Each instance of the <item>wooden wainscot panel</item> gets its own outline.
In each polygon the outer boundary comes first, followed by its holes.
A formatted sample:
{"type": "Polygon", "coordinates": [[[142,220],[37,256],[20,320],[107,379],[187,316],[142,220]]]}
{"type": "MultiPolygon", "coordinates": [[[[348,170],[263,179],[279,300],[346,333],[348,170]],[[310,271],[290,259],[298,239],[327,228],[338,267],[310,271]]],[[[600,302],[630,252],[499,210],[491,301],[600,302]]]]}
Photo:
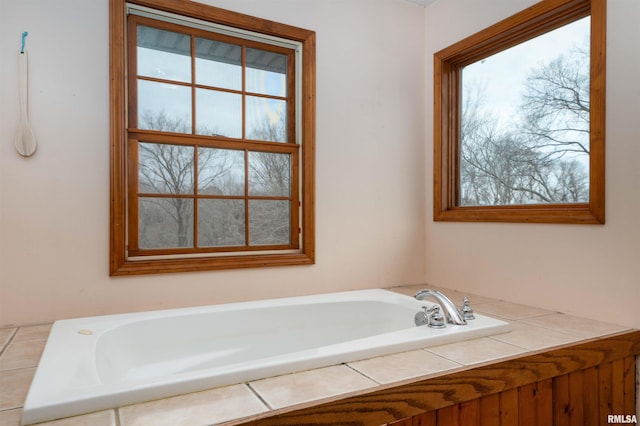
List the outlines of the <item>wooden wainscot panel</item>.
{"type": "Polygon", "coordinates": [[[332,400],[316,405],[299,408],[293,407],[272,412],[268,418],[255,418],[241,424],[261,426],[311,425],[396,426],[460,426],[557,425],[598,426],[607,423],[607,414],[635,414],[635,358],[640,352],[640,330],[626,333],[526,356],[393,387],[382,387],[373,391],[354,396],[332,400]]]}

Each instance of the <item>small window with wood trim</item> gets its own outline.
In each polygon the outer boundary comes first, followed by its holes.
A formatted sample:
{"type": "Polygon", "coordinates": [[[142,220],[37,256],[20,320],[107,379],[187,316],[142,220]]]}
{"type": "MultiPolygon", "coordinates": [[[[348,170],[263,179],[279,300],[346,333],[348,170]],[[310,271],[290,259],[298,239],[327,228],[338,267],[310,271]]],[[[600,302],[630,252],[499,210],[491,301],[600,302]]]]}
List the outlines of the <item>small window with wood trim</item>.
{"type": "Polygon", "coordinates": [[[604,223],[605,49],[605,0],[555,0],[541,2],[435,54],[434,59],[434,221],[478,221],[568,223],[604,223]]]}
{"type": "Polygon", "coordinates": [[[173,11],[160,11],[132,3],[125,6],[120,0],[112,0],[112,64],[112,274],[149,273],[313,263],[313,83],[314,77],[313,32],[268,22],[191,2],[175,1],[173,11]],[[269,33],[256,32],[261,28],[270,28],[269,33]]]}

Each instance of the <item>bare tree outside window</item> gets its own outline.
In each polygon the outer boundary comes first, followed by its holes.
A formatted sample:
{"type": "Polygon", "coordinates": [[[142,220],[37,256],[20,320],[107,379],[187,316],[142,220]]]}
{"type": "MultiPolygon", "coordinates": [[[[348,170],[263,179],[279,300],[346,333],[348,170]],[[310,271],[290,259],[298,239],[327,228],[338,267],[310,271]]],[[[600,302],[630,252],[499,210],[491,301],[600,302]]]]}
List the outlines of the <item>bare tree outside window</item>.
{"type": "MultiPolygon", "coordinates": [[[[493,74],[491,65],[484,71],[485,61],[500,64],[501,59],[488,58],[470,65],[471,75],[477,79],[467,77],[467,67],[463,71],[462,84],[460,170],[460,206],[543,204],[548,203],[583,203],[589,201],[589,157],[590,81],[589,50],[587,46],[576,45],[554,57],[533,63],[529,68],[525,79],[518,85],[508,82],[500,86],[490,80],[505,77],[493,74]],[[508,94],[489,93],[497,87],[505,88],[512,84],[518,99],[509,106],[505,106],[508,94]]],[[[523,44],[515,51],[508,49],[496,55],[509,56],[517,62],[528,47],[523,44]]],[[[581,37],[588,43],[588,17],[566,26],[576,27],[576,31],[587,31],[581,37]]]]}
{"type": "MultiPolygon", "coordinates": [[[[250,245],[288,244],[290,237],[290,200],[250,200],[247,207],[245,200],[244,151],[236,150],[140,142],[139,147],[139,191],[141,195],[139,205],[139,228],[140,246],[146,248],[186,248],[194,246],[194,226],[197,226],[198,247],[242,246],[246,244],[246,232],[245,209],[249,209],[250,245]],[[194,207],[195,167],[197,167],[197,193],[212,197],[197,200],[198,205],[194,207]],[[198,208],[198,222],[194,225],[194,210],[198,208]],[[218,200],[215,196],[225,196],[218,200]]],[[[248,178],[249,196],[268,197],[289,197],[291,181],[291,156],[286,154],[263,152],[248,152],[249,173],[248,178]]],[[[169,132],[183,132],[188,126],[183,118],[170,117],[163,111],[155,114],[147,111],[141,115],[141,124],[144,128],[169,132]]],[[[284,127],[283,122],[265,123],[252,135],[256,138],[277,137],[284,127]]],[[[201,129],[200,133],[217,134],[213,129],[201,129]]]]}

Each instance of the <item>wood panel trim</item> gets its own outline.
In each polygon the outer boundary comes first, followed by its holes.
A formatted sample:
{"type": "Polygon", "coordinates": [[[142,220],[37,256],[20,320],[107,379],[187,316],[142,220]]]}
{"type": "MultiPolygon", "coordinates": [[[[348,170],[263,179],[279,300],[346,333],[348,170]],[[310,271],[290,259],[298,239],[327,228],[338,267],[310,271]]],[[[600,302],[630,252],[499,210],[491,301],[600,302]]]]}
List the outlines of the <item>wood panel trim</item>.
{"type": "Polygon", "coordinates": [[[621,385],[621,378],[624,374],[623,365],[634,365],[630,371],[635,372],[635,357],[630,356],[619,360],[545,380],[467,402],[461,403],[387,424],[385,426],[415,426],[419,425],[440,426],[535,426],[543,425],[566,426],[598,426],[608,423],[609,414],[627,415],[635,411],[635,390],[631,393],[624,391],[625,387],[621,385]],[[609,396],[601,400],[597,397],[603,386],[611,389],[609,396]],[[593,379],[585,385],[583,378],[589,373],[593,379]],[[467,415],[476,412],[469,407],[476,407],[480,411],[475,415],[467,415]],[[622,404],[629,404],[626,410],[622,404]],[[503,400],[502,395],[510,395],[503,400]],[[595,398],[586,396],[595,394],[595,398]]]}
{"type": "MultiPolygon", "coordinates": [[[[516,403],[519,388],[544,382],[543,389],[547,389],[555,377],[597,367],[640,354],[640,331],[633,331],[574,345],[560,348],[436,377],[396,386],[383,387],[370,392],[344,398],[339,398],[320,404],[299,408],[287,408],[271,412],[267,418],[254,417],[241,422],[228,423],[260,426],[313,425],[344,425],[375,426],[408,418],[498,393],[509,409],[508,417],[515,421],[522,416],[516,403]]],[[[593,383],[593,378],[584,377],[585,386],[593,383]]],[[[586,413],[585,422],[589,416],[598,416],[598,413],[586,413]]],[[[630,363],[627,359],[623,364],[628,367],[630,363]]],[[[592,393],[586,392],[585,397],[589,398],[592,393]]]]}
{"type": "Polygon", "coordinates": [[[125,29],[125,1],[109,1],[109,8],[110,48],[109,50],[110,84],[110,199],[110,272],[115,271],[125,261],[126,231],[126,162],[123,154],[126,150],[126,114],[125,67],[126,61],[125,54],[126,50],[124,33],[125,29]]]}
{"type": "Polygon", "coordinates": [[[188,0],[130,0],[131,3],[185,16],[197,19],[215,22],[219,24],[226,25],[247,30],[297,41],[306,41],[314,32],[309,30],[240,13],[227,10],[213,6],[188,0]]]}

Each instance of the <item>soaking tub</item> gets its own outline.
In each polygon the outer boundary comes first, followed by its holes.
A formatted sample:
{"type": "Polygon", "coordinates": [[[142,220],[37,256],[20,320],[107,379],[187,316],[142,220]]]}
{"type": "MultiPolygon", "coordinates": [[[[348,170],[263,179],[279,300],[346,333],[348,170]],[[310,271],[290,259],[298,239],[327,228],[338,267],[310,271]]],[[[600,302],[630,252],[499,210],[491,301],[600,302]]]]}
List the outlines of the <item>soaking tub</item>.
{"type": "Polygon", "coordinates": [[[55,321],[24,405],[23,425],[49,420],[283,374],[495,334],[508,331],[508,323],[480,315],[465,326],[448,325],[444,330],[414,325],[414,315],[424,306],[434,305],[429,301],[419,301],[411,297],[380,289],[347,292],[180,309],[103,316],[55,321]]]}

